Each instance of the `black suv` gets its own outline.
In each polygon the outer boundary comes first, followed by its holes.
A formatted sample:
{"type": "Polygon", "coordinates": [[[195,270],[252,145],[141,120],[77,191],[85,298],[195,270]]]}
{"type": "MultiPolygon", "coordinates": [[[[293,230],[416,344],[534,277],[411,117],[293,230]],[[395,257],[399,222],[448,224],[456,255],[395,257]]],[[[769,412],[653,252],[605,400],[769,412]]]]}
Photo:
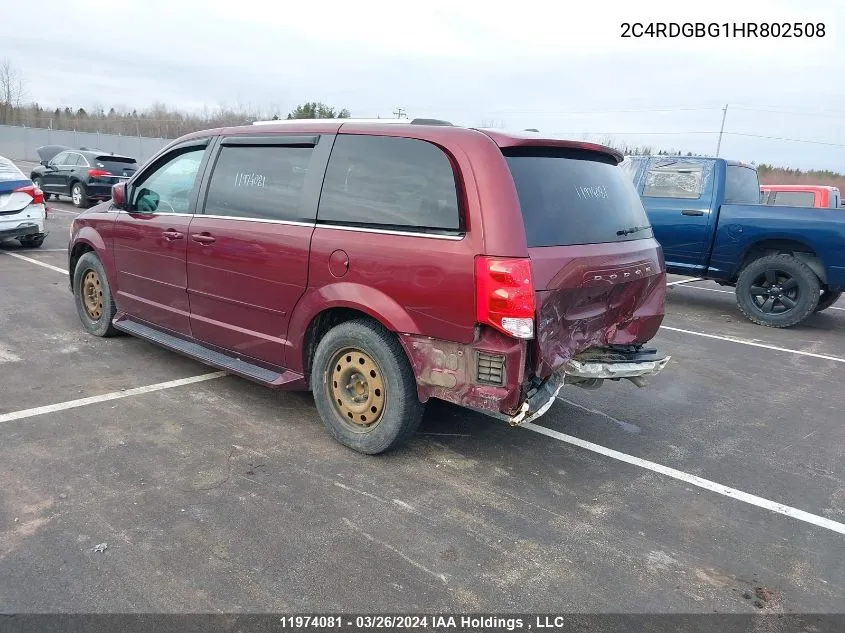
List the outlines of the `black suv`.
{"type": "Polygon", "coordinates": [[[45,146],[37,149],[42,164],[33,169],[30,176],[34,184],[43,191],[46,199],[51,196],[68,195],[76,207],[86,208],[94,201],[108,200],[111,196],[111,187],[115,184],[126,181],[138,170],[138,164],[134,158],[117,155],[102,151],[83,148],[76,150],[60,146],[45,146]]]}

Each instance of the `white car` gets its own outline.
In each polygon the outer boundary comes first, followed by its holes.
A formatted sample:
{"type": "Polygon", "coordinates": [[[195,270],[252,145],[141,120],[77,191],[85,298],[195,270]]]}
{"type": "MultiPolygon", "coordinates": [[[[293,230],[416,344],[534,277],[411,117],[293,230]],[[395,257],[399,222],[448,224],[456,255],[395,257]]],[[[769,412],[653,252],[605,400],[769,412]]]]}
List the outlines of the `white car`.
{"type": "Polygon", "coordinates": [[[0,241],[8,239],[17,239],[23,247],[37,248],[42,245],[46,236],[46,227],[47,211],[43,192],[9,160],[0,155],[0,241]]]}

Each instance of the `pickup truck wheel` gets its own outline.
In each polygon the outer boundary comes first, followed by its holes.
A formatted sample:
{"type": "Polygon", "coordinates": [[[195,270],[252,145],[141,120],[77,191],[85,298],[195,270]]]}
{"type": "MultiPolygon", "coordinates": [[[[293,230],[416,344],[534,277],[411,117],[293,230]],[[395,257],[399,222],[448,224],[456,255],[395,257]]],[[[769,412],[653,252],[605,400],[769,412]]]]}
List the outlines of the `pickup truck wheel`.
{"type": "Polygon", "coordinates": [[[396,448],[407,440],[416,430],[421,420],[424,407],[418,400],[415,378],[404,351],[394,335],[377,324],[365,319],[358,319],[342,323],[329,331],[320,341],[314,356],[311,381],[316,405],[321,418],[330,435],[343,445],[365,454],[377,454],[396,448]]]}
{"type": "Polygon", "coordinates": [[[741,271],[736,284],[736,294],[738,307],[749,320],[761,325],[780,328],[793,326],[801,322],[815,311],[820,298],[820,281],[809,267],[798,259],[788,254],[779,254],[762,257],[751,262],[741,271]]]}
{"type": "Polygon", "coordinates": [[[87,252],[79,260],[74,271],[73,282],[73,290],[77,311],[84,328],[90,333],[102,337],[109,337],[119,334],[112,324],[112,320],[116,312],[116,308],[104,269],[98,257],[92,252],[87,252]]]}
{"type": "Polygon", "coordinates": [[[841,290],[834,292],[827,289],[823,289],[820,296],[818,304],[814,312],[820,312],[825,310],[838,301],[842,294],[841,290]]]}

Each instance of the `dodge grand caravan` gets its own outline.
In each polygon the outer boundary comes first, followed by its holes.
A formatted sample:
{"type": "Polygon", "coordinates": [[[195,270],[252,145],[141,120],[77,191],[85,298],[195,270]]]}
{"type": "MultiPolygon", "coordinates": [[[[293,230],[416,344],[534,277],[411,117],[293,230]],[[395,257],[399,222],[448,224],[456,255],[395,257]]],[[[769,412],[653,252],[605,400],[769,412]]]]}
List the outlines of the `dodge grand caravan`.
{"type": "Polygon", "coordinates": [[[565,383],[593,389],[607,380],[629,380],[641,387],[669,361],[643,345],[655,336],[663,318],[665,281],[663,256],[631,181],[617,166],[623,157],[609,148],[591,144],[463,128],[435,122],[293,121],[194,132],[171,143],[124,184],[114,185],[111,199],[76,217],[69,246],[70,281],[80,319],[89,333],[105,337],[123,331],[273,388],[312,390],[320,416],[330,435],[348,447],[374,455],[399,445],[415,431],[428,398],[440,398],[520,425],[545,413],[565,383]]]}

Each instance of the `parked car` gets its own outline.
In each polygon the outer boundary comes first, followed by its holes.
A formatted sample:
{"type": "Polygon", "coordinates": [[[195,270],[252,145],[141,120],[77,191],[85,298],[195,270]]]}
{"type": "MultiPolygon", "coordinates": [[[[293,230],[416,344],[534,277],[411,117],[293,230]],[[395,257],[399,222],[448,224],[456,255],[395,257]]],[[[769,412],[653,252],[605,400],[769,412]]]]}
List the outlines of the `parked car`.
{"type": "Polygon", "coordinates": [[[841,198],[839,188],[830,186],[802,185],[761,185],[761,203],[776,206],[797,206],[821,208],[839,209],[841,198]]]}
{"type": "Polygon", "coordinates": [[[428,398],[441,398],[519,425],[544,414],[565,382],[593,389],[605,380],[629,379],[640,387],[669,361],[644,345],[656,334],[663,318],[665,279],[662,255],[635,190],[617,165],[623,156],[604,146],[440,125],[340,120],[292,121],[191,133],[166,147],[127,183],[114,186],[112,200],[75,217],[69,249],[69,272],[79,317],[87,331],[101,337],[126,332],[271,387],[313,390],[318,412],[332,437],[363,453],[378,453],[399,445],[415,431],[428,398]]]}
{"type": "Polygon", "coordinates": [[[45,197],[65,195],[70,197],[74,205],[79,208],[87,208],[92,202],[107,200],[111,195],[111,187],[115,184],[126,181],[139,169],[135,159],[106,152],[84,148],[77,150],[55,145],[36,148],[42,163],[33,169],[30,176],[33,182],[44,191],[45,197]]]}
{"type": "Polygon", "coordinates": [[[656,237],[662,246],[669,272],[715,280],[720,284],[735,287],[738,307],[751,322],[772,327],[790,327],[802,322],[812,314],[826,309],[838,300],[845,288],[845,216],[822,209],[799,207],[774,207],[759,204],[760,188],[756,168],[738,162],[712,158],[655,156],[651,157],[628,157],[622,166],[631,176],[642,199],[656,237]]]}
{"type": "Polygon", "coordinates": [[[42,245],[46,236],[46,226],[47,212],[42,191],[9,159],[0,156],[0,240],[17,239],[23,247],[37,248],[42,245]]]}

